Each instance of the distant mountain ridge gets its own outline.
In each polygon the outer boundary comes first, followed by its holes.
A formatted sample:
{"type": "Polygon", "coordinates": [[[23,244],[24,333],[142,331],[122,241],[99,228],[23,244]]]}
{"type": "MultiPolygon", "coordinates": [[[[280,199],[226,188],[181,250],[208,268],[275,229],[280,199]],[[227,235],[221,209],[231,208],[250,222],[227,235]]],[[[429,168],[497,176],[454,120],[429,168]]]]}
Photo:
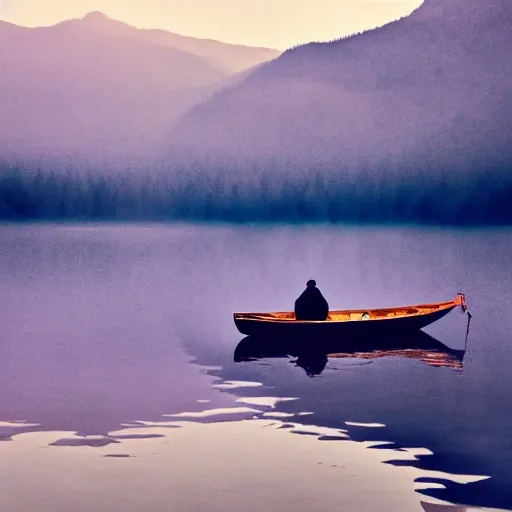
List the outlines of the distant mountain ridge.
{"type": "Polygon", "coordinates": [[[117,26],[117,35],[123,35],[143,38],[157,45],[173,48],[204,58],[211,64],[227,74],[237,73],[279,56],[280,51],[268,48],[247,46],[222,42],[211,39],[206,39],[183,35],[159,29],[137,29],[123,22],[113,20],[100,12],[94,11],[89,13],[81,19],[75,19],[62,22],[70,25],[87,24],[96,30],[104,30],[106,34],[112,33],[113,26],[117,26]]]}
{"type": "Polygon", "coordinates": [[[409,16],[374,30],[329,43],[312,43],[289,50],[275,60],[261,66],[236,87],[222,91],[209,101],[196,107],[179,122],[170,141],[172,159],[198,166],[226,166],[241,173],[248,168],[271,168],[278,173],[285,169],[326,169],[341,173],[350,173],[362,169],[371,173],[383,171],[414,173],[423,170],[451,172],[455,169],[482,169],[512,162],[512,37],[512,3],[508,0],[428,0],[409,16]]]}
{"type": "MultiPolygon", "coordinates": [[[[297,47],[232,79],[230,86],[199,104],[182,117],[163,146],[161,163],[135,167],[138,172],[106,176],[98,172],[61,174],[16,172],[0,173],[0,219],[33,219],[176,220],[275,223],[433,224],[447,226],[481,226],[512,225],[512,42],[512,4],[511,0],[428,0],[408,17],[372,31],[330,43],[316,43],[297,47]]],[[[216,67],[196,67],[190,63],[190,77],[215,77],[216,67]]],[[[137,88],[133,97],[138,99],[144,88],[137,88]]],[[[138,105],[136,115],[147,110],[138,105]]],[[[110,82],[103,78],[98,87],[110,82]]]]}
{"type": "Polygon", "coordinates": [[[231,80],[239,72],[278,55],[278,51],[232,45],[182,36],[161,31],[141,30],[111,19],[100,13],[91,13],[82,19],[69,20],[50,27],[28,28],[0,22],[0,78],[2,90],[0,97],[0,159],[8,161],[38,162],[68,166],[107,166],[123,169],[147,160],[153,147],[183,113],[231,80]]]}

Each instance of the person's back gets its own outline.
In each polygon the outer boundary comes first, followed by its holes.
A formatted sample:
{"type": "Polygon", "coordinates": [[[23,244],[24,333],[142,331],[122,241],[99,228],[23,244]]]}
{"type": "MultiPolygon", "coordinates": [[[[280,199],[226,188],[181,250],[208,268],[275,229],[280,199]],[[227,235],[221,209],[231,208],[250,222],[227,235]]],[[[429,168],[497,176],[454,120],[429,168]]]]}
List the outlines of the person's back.
{"type": "Polygon", "coordinates": [[[329,307],[327,302],[320,291],[316,286],[316,282],[313,280],[308,280],[306,289],[295,302],[295,308],[294,308],[296,320],[326,320],[328,316],[329,307]]]}

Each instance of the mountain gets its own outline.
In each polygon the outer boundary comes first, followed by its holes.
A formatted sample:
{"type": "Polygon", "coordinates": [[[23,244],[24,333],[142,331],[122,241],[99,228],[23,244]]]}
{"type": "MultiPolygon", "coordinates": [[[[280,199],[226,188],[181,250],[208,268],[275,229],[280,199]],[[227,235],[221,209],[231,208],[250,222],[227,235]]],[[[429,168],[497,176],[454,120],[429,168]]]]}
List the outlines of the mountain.
{"type": "Polygon", "coordinates": [[[512,40],[512,2],[507,0],[425,0],[424,4],[409,16],[374,30],[328,43],[313,43],[290,49],[273,61],[262,65],[237,85],[219,92],[211,100],[193,108],[176,126],[170,142],[172,159],[195,167],[229,169],[232,176],[250,170],[253,181],[255,169],[280,181],[283,173],[315,171],[357,180],[378,179],[437,173],[456,179],[460,170],[486,173],[490,169],[509,167],[512,161],[512,40]]]}
{"type": "Polygon", "coordinates": [[[124,23],[112,20],[100,12],[91,12],[81,20],[71,20],[64,23],[71,24],[81,24],[85,22],[93,26],[98,31],[102,30],[108,34],[114,34],[135,37],[151,42],[155,45],[177,49],[203,58],[212,65],[228,75],[244,71],[261,63],[278,57],[281,52],[273,49],[257,47],[251,47],[240,45],[223,43],[215,40],[191,37],[156,29],[136,29],[124,23]]]}
{"type": "Polygon", "coordinates": [[[277,51],[231,45],[181,36],[163,31],[139,30],[95,12],[80,19],[66,21],[50,27],[28,28],[0,22],[0,76],[2,92],[0,99],[0,159],[12,161],[59,163],[63,165],[105,165],[122,167],[146,160],[154,145],[177,119],[191,107],[232,80],[236,73],[277,55],[277,51]]]}

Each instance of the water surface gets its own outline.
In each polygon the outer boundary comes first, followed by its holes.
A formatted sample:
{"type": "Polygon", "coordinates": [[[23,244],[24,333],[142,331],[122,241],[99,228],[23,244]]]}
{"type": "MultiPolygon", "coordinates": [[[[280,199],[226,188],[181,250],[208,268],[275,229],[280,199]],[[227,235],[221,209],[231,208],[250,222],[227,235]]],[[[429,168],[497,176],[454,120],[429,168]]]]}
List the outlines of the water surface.
{"type": "MultiPolygon", "coordinates": [[[[510,255],[512,251],[512,231],[478,231],[395,228],[351,228],[287,227],[273,228],[179,225],[137,226],[0,226],[0,387],[0,503],[5,510],[139,510],[148,505],[153,510],[259,510],[264,506],[274,510],[339,509],[342,502],[348,510],[440,510],[443,502],[512,509],[508,488],[512,463],[512,406],[509,382],[511,317],[507,314],[512,301],[510,255]],[[465,291],[473,318],[462,364],[452,368],[402,354],[371,359],[329,357],[319,372],[306,372],[294,356],[235,362],[235,350],[244,337],[233,327],[232,312],[290,309],[309,278],[314,278],[333,308],[365,308],[448,300],[465,291]]],[[[458,309],[426,330],[432,336],[453,349],[464,349],[467,319],[458,309]]]]}

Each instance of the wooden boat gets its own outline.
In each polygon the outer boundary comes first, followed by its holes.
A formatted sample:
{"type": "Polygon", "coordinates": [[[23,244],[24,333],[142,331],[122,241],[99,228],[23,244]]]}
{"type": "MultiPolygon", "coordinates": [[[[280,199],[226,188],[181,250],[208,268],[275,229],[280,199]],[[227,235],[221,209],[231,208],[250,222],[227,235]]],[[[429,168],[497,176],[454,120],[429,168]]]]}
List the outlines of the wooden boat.
{"type": "Polygon", "coordinates": [[[362,310],[331,310],[327,319],[323,321],[310,321],[296,320],[293,312],[247,313],[233,313],[234,321],[237,328],[242,334],[250,335],[305,336],[334,336],[373,335],[377,334],[408,332],[419,330],[443,317],[459,305],[465,312],[467,308],[464,293],[459,293],[454,300],[446,302],[386,308],[362,310]]]}

